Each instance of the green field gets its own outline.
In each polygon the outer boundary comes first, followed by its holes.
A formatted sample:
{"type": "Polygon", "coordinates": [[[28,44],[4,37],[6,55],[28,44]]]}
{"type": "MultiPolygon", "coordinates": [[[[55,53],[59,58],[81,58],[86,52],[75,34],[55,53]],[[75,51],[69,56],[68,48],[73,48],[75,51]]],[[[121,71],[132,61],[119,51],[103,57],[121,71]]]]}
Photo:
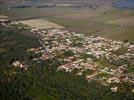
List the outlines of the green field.
{"type": "Polygon", "coordinates": [[[131,37],[134,37],[134,31],[133,20],[131,21],[128,19],[134,17],[134,10],[120,9],[115,8],[111,7],[106,7],[94,9],[90,9],[84,8],[78,10],[78,9],[64,7],[46,8],[40,8],[42,9],[36,8],[18,8],[7,10],[7,8],[3,7],[1,7],[1,14],[7,15],[12,19],[19,19],[32,18],[36,17],[43,18],[46,20],[54,22],[58,24],[60,24],[66,27],[72,31],[78,32],[79,33],[83,33],[87,35],[99,35],[103,37],[106,37],[118,40],[128,40],[128,41],[133,43],[134,41],[134,39],[131,37]],[[125,18],[127,19],[124,26],[121,25],[122,21],[124,24],[124,20],[125,18]],[[115,22],[113,23],[107,23],[109,22],[115,22]],[[120,20],[121,18],[122,20],[120,20]],[[121,21],[118,21],[119,20],[121,21]]]}

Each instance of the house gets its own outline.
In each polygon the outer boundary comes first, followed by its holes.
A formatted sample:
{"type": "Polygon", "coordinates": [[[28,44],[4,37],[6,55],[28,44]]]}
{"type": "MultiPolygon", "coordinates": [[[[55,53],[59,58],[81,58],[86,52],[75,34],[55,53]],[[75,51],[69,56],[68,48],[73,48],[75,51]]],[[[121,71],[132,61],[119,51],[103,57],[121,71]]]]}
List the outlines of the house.
{"type": "Polygon", "coordinates": [[[117,92],[118,91],[118,87],[113,87],[111,88],[112,92],[117,92]]]}
{"type": "Polygon", "coordinates": [[[10,22],[9,17],[4,15],[0,15],[0,23],[6,23],[10,22]]]}

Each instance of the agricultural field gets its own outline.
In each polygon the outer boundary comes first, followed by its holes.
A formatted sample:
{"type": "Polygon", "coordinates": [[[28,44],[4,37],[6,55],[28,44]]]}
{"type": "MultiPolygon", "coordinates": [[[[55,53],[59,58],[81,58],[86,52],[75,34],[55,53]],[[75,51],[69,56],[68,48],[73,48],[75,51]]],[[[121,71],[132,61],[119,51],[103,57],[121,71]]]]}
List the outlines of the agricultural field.
{"type": "Polygon", "coordinates": [[[88,10],[84,9],[86,10],[78,10],[71,13],[66,14],[62,16],[61,17],[61,18],[72,19],[76,20],[85,19],[91,17],[96,17],[100,15],[100,13],[95,12],[92,10],[88,10]]]}
{"type": "Polygon", "coordinates": [[[24,24],[28,26],[32,27],[43,30],[44,29],[56,28],[60,29],[58,28],[62,29],[60,28],[64,28],[64,27],[54,23],[41,19],[35,19],[31,20],[26,20],[18,21],[19,23],[24,24]]]}
{"type": "Polygon", "coordinates": [[[111,20],[106,23],[112,24],[124,26],[129,26],[127,27],[132,26],[134,26],[134,22],[132,21],[134,21],[134,17],[130,17],[126,18],[123,18],[115,20],[111,20]]]}
{"type": "Polygon", "coordinates": [[[72,31],[79,33],[83,33],[87,35],[99,35],[103,37],[106,37],[118,40],[123,40],[121,41],[127,40],[133,43],[134,41],[132,38],[133,37],[134,37],[133,31],[134,33],[134,25],[133,27],[134,22],[133,19],[134,15],[134,11],[132,10],[125,9],[121,9],[105,6],[107,7],[95,8],[97,9],[85,8],[78,9],[74,8],[64,7],[44,8],[33,8],[35,7],[27,8],[16,8],[8,10],[7,9],[6,7],[1,7],[1,13],[8,16],[13,20],[20,20],[25,19],[38,18],[46,20],[63,26],[71,30],[72,31]]]}

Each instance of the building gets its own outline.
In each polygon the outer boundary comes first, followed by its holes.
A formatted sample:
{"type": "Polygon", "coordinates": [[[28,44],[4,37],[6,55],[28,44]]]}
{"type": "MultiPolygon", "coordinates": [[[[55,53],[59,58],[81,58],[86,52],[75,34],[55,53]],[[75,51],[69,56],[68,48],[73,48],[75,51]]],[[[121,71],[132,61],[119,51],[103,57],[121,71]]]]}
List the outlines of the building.
{"type": "Polygon", "coordinates": [[[2,15],[0,15],[0,23],[6,23],[10,21],[8,16],[2,15]]]}

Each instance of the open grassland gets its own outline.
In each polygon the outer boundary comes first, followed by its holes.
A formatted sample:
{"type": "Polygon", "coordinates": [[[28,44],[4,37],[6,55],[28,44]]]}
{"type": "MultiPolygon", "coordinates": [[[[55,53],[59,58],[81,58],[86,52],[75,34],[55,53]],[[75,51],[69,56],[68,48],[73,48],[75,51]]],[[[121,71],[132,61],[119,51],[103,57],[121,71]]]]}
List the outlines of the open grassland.
{"type": "Polygon", "coordinates": [[[61,17],[61,18],[72,19],[77,19],[78,20],[92,17],[96,17],[100,15],[101,14],[93,11],[95,10],[84,9],[86,10],[77,10],[70,13],[66,14],[62,16],[61,17]]]}
{"type": "Polygon", "coordinates": [[[121,40],[127,40],[130,42],[134,42],[134,38],[133,40],[132,37],[134,34],[134,23],[133,19],[134,15],[134,10],[120,9],[115,8],[111,7],[105,7],[94,9],[86,9],[88,8],[77,9],[64,7],[46,8],[36,9],[38,8],[22,8],[7,10],[7,8],[2,7],[1,9],[1,13],[7,15],[11,17],[11,19],[21,19],[34,18],[36,17],[44,19],[66,27],[72,31],[78,32],[80,33],[84,33],[87,35],[98,35],[114,39],[121,40]],[[123,24],[123,25],[120,24],[124,23],[123,24]]]}
{"type": "Polygon", "coordinates": [[[133,17],[123,18],[115,20],[108,21],[107,23],[112,24],[124,26],[134,26],[134,15],[133,17]]]}

